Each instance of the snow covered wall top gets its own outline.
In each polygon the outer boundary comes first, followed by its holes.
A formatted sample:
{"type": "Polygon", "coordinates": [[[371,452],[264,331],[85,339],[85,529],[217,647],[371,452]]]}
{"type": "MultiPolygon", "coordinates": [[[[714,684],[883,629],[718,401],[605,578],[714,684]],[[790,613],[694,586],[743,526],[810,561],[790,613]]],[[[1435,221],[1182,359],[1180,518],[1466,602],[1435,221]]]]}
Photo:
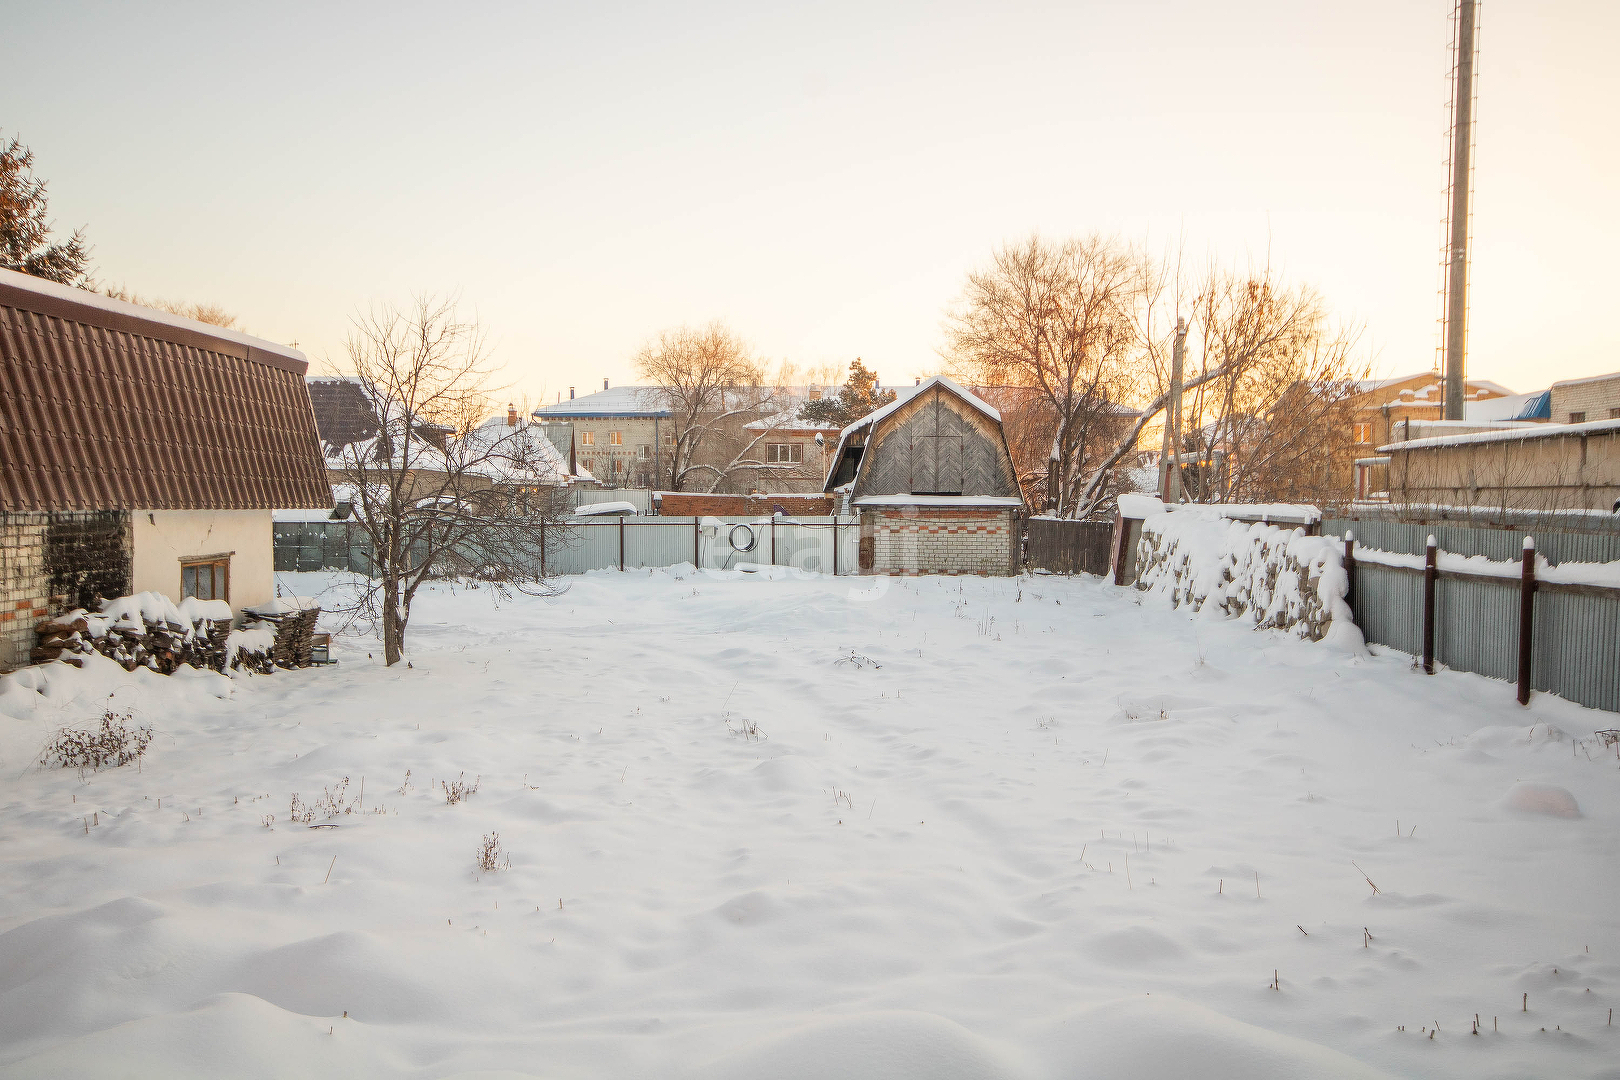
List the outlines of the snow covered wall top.
{"type": "Polygon", "coordinates": [[[1279,629],[1303,639],[1359,648],[1363,642],[1345,598],[1349,586],[1339,543],[1331,539],[1268,525],[1237,522],[1204,508],[1183,507],[1175,512],[1153,515],[1144,520],[1137,560],[1139,569],[1137,588],[1169,598],[1173,606],[1190,605],[1195,611],[1215,617],[1246,617],[1258,628],[1279,629]]]}

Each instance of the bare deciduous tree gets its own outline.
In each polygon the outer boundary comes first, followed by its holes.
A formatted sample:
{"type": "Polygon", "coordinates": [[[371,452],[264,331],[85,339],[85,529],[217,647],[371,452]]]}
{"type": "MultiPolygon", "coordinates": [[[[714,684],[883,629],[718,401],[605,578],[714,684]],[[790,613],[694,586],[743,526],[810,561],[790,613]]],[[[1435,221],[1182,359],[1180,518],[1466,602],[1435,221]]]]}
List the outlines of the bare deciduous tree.
{"type": "Polygon", "coordinates": [[[1314,492],[1325,498],[1350,471],[1343,455],[1351,431],[1341,409],[1362,366],[1353,356],[1354,334],[1329,328],[1322,304],[1310,290],[1281,288],[1268,271],[1244,276],[1213,269],[1196,289],[1184,294],[1167,270],[1116,238],[1092,237],[1053,243],[1037,237],[999,249],[988,268],[970,275],[962,298],[948,317],[946,357],[957,374],[1013,408],[1005,414],[1010,445],[1022,447],[1021,480],[1039,474],[1033,448],[1046,440],[1047,506],[1060,517],[1081,518],[1104,511],[1118,490],[1120,465],[1169,403],[1170,350],[1177,316],[1190,311],[1182,420],[1192,419],[1193,452],[1208,451],[1195,472],[1205,497],[1214,497],[1217,457],[1226,474],[1219,497],[1273,500],[1314,492]]]}
{"type": "Polygon", "coordinates": [[[376,434],[340,449],[328,463],[353,499],[354,521],[371,541],[373,568],[352,613],[381,626],[386,664],[401,660],[412,603],[420,587],[431,578],[470,575],[487,582],[496,594],[550,591],[541,578],[548,549],[567,542],[567,499],[548,468],[544,436],[536,427],[477,424],[487,406],[491,369],[482,328],[459,315],[454,301],[421,296],[404,310],[381,304],[356,317],[346,343],[348,364],[375,412],[376,434]]]}
{"type": "MultiPolygon", "coordinates": [[[[1140,370],[1141,351],[1136,319],[1152,281],[1151,270],[1141,254],[1115,238],[1096,236],[1052,243],[1035,236],[995,251],[990,267],[970,274],[962,297],[947,319],[946,360],[961,379],[1016,401],[1026,422],[1048,436],[1045,467],[1048,507],[1060,517],[1079,516],[1092,508],[1081,499],[1100,459],[1120,440],[1121,402],[1132,397],[1140,370]]],[[[1029,444],[1027,430],[1009,440],[1029,444]]]]}
{"type": "Polygon", "coordinates": [[[162,298],[140,296],[122,284],[101,289],[104,294],[114,299],[157,309],[173,314],[229,329],[237,327],[239,319],[217,303],[174,301],[162,298]]]}
{"type": "Polygon", "coordinates": [[[1347,500],[1351,489],[1353,436],[1350,403],[1359,391],[1357,380],[1367,377],[1370,361],[1357,355],[1355,330],[1331,325],[1320,297],[1308,287],[1284,287],[1268,279],[1212,271],[1192,306],[1192,326],[1202,354],[1201,370],[1222,373],[1196,387],[1185,403],[1182,455],[1193,459],[1187,494],[1195,501],[1336,503],[1347,500]]]}
{"type": "Polygon", "coordinates": [[[703,484],[706,491],[716,491],[733,476],[777,472],[793,467],[765,461],[762,447],[778,428],[769,423],[750,430],[746,424],[771,420],[792,406],[785,389],[785,373],[773,379],[764,363],[752,356],[747,344],[718,320],[702,328],[683,327],[661,333],[657,340],[644,346],[634,359],[639,376],[653,385],[647,392],[671,411],[672,441],[667,477],[668,491],[683,491],[703,484]]]}

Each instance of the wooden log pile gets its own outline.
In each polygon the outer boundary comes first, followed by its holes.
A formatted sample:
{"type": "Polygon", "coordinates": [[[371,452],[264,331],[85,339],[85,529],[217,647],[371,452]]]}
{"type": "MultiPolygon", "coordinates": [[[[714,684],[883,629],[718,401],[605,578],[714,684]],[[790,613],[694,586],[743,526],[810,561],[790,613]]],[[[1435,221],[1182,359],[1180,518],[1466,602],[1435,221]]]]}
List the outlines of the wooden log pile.
{"type": "Polygon", "coordinates": [[[269,656],[275,665],[284,668],[299,668],[311,666],[312,661],[315,626],[321,610],[318,606],[297,611],[282,613],[255,613],[254,617],[275,627],[275,643],[269,656]]]}
{"type": "MultiPolygon", "coordinates": [[[[33,663],[60,661],[82,668],[84,656],[97,651],[131,671],[141,666],[162,674],[170,674],[184,664],[223,672],[228,667],[268,673],[276,666],[269,653],[239,648],[230,656],[231,620],[202,619],[194,626],[145,620],[140,629],[119,622],[96,634],[90,617],[77,612],[45,622],[36,628],[38,642],[30,653],[33,663]]],[[[96,626],[105,625],[104,620],[95,618],[96,626]]]]}
{"type": "Polygon", "coordinates": [[[36,663],[46,663],[60,659],[76,667],[83,667],[83,660],[77,655],[94,651],[90,637],[88,620],[82,617],[65,620],[53,619],[36,627],[37,642],[31,651],[31,662],[36,663]]]}

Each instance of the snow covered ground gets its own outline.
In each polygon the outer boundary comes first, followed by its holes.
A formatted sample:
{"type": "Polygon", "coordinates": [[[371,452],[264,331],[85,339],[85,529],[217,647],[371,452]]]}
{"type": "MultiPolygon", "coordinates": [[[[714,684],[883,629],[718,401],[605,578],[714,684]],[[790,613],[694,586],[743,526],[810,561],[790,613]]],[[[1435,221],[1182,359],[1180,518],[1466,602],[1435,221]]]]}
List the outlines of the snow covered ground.
{"type": "MultiPolygon", "coordinates": [[[[486,593],[437,591],[417,601],[410,668],[385,669],[358,639],[338,644],[339,667],[262,677],[126,675],[110,661],[0,681],[0,1077],[323,1077],[1174,1078],[1620,1076],[1620,1029],[1606,1024],[1620,991],[1620,760],[1590,737],[1617,719],[1543,697],[1521,711],[1507,686],[1469,675],[1420,676],[1403,655],[1363,656],[1185,613],[1090,579],[847,579],[671,570],[576,577],[563,597],[492,606],[486,593]],[[143,765],[87,776],[32,767],[52,729],[94,719],[105,706],[132,710],[159,730],[143,765]],[[349,812],[316,829],[288,819],[293,794],[310,804],[347,778],[349,812]],[[511,869],[480,875],[473,856],[496,831],[511,869]],[[463,776],[479,789],[455,806],[433,785],[463,776]],[[1520,781],[1565,789],[1580,816],[1539,792],[1520,781]]],[[[286,575],[293,592],[317,592],[330,578],[286,575]]]]}

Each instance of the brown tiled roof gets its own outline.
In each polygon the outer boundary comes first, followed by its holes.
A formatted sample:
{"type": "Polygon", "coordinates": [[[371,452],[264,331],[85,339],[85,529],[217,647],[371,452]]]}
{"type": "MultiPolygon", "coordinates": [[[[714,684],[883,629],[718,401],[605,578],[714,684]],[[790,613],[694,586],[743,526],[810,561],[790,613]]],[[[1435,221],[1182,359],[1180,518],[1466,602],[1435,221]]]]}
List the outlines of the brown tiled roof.
{"type": "Polygon", "coordinates": [[[297,350],[11,272],[0,270],[0,511],[108,509],[256,509],[328,507],[331,497],[304,378],[308,363],[297,350]]]}
{"type": "Polygon", "coordinates": [[[355,379],[343,377],[317,377],[306,380],[320,439],[332,451],[339,451],[351,444],[373,438],[379,433],[380,427],[374,405],[364,386],[355,379]]]}

